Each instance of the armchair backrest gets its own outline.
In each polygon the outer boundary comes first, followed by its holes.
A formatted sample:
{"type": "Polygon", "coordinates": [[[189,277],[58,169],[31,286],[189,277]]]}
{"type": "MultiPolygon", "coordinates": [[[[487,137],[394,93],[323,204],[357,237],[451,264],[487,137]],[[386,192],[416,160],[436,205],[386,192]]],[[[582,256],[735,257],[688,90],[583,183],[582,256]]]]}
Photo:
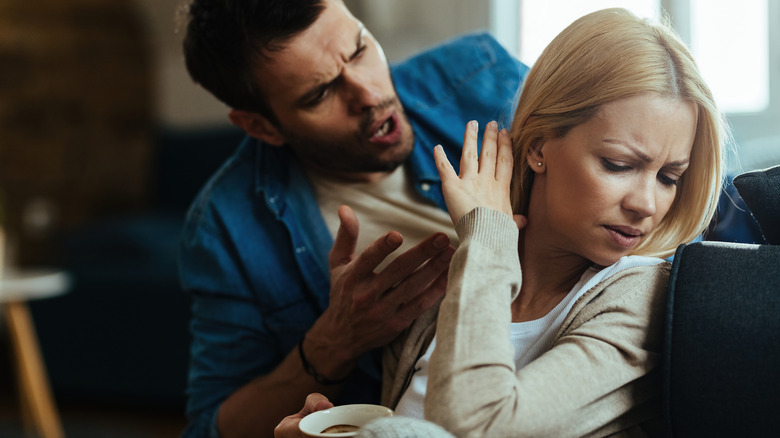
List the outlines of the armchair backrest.
{"type": "Polygon", "coordinates": [[[755,245],[715,242],[699,242],[677,248],[669,283],[664,365],[664,407],[670,434],[677,437],[750,436],[778,436],[780,428],[780,245],[755,245]]]}

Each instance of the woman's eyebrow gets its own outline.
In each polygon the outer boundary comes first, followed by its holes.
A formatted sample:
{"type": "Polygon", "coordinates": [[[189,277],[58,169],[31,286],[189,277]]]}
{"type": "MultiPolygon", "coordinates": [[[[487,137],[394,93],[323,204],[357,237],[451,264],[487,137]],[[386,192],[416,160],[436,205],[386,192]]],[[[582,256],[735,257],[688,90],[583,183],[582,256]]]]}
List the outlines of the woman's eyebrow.
{"type": "MultiPolygon", "coordinates": [[[[604,143],[621,145],[628,149],[634,154],[642,161],[646,163],[650,163],[654,160],[636,146],[628,142],[622,140],[612,139],[604,139],[603,141],[604,143]]],[[[678,167],[686,167],[689,163],[689,159],[679,160],[670,162],[665,164],[665,166],[678,167]]]]}

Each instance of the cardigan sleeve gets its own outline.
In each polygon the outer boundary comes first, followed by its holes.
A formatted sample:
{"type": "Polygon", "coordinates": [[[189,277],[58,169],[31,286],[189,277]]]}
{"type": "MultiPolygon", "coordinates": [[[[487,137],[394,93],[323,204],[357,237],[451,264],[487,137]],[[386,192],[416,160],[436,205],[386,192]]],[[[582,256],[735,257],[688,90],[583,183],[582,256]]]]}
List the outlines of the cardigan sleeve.
{"type": "Polygon", "coordinates": [[[519,292],[522,280],[517,248],[517,228],[509,216],[494,210],[480,208],[471,212],[456,225],[462,242],[451,262],[447,295],[441,305],[437,327],[437,347],[431,359],[425,407],[426,417],[458,436],[579,436],[602,435],[631,429],[654,415],[651,406],[661,394],[649,374],[659,361],[661,330],[668,264],[627,269],[612,276],[585,293],[577,302],[566,319],[552,348],[520,370],[515,370],[512,345],[509,336],[511,317],[510,304],[519,292]]]}

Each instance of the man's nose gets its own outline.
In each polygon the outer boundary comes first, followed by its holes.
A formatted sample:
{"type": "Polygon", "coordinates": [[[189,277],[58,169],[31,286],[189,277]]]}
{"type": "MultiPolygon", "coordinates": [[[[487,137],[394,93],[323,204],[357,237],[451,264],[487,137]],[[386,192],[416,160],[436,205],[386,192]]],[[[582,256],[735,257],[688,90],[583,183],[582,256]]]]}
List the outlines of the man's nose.
{"type": "Polygon", "coordinates": [[[628,210],[633,212],[640,217],[648,217],[656,214],[656,192],[657,186],[655,177],[645,177],[627,193],[623,200],[623,207],[628,210]]]}
{"type": "Polygon", "coordinates": [[[346,69],[343,74],[344,84],[345,90],[350,112],[355,114],[359,114],[371,109],[381,103],[381,94],[378,88],[374,83],[373,79],[368,75],[364,74],[357,69],[346,69]]]}

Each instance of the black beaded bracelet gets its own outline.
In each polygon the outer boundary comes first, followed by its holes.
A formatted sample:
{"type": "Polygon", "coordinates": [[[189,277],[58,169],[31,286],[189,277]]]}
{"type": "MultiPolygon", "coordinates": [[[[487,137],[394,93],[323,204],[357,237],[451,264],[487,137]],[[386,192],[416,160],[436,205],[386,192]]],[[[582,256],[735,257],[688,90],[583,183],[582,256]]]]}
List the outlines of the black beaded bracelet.
{"type": "Polygon", "coordinates": [[[301,361],[305,372],[312,377],[318,383],[324,385],[333,385],[345,382],[349,376],[339,379],[330,379],[318,373],[311,363],[307,359],[304,353],[303,348],[303,340],[301,340],[298,345],[298,350],[301,361]]]}

